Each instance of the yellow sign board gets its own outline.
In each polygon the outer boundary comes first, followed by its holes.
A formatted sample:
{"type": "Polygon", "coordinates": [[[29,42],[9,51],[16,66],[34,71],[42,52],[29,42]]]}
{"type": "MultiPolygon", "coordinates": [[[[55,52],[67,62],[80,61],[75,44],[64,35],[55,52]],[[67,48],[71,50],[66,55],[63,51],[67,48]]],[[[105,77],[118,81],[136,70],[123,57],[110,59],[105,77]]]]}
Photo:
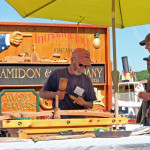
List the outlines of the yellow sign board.
{"type": "Polygon", "coordinates": [[[28,112],[30,111],[35,112],[39,111],[39,96],[35,91],[34,89],[7,89],[3,90],[0,94],[0,102],[1,112],[11,112],[18,111],[16,112],[21,111],[28,111],[28,112]]]}

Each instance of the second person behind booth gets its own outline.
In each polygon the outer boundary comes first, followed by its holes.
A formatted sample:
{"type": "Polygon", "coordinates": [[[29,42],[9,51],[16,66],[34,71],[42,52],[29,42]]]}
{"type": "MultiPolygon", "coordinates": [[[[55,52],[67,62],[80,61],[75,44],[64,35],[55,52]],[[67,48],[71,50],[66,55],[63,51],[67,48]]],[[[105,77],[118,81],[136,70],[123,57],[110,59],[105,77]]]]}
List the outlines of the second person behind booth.
{"type": "MultiPolygon", "coordinates": [[[[137,118],[137,123],[140,123],[144,125],[145,126],[150,126],[150,76],[149,77],[149,78],[147,82],[147,85],[146,92],[139,92],[138,97],[142,99],[143,99],[143,101],[138,113],[137,118]]],[[[150,56],[149,54],[149,57],[143,58],[145,59],[142,59],[147,61],[147,70],[150,75],[150,56]]]]}

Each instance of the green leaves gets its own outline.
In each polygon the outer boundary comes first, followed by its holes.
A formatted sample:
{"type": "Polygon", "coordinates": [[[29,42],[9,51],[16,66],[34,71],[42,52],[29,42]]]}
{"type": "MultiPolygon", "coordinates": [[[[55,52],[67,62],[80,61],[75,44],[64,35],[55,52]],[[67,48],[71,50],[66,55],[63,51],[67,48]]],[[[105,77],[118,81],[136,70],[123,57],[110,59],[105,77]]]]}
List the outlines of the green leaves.
{"type": "Polygon", "coordinates": [[[134,72],[136,73],[136,77],[138,81],[145,80],[147,80],[149,76],[149,74],[147,70],[143,70],[143,71],[138,72],[134,72]]]}

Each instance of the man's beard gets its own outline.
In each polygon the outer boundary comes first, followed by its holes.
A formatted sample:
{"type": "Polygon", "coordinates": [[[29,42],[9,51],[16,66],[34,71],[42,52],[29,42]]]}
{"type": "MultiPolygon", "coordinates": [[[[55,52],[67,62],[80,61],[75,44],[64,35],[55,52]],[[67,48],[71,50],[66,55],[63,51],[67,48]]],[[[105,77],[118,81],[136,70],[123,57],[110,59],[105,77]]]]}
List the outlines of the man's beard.
{"type": "Polygon", "coordinates": [[[76,75],[80,75],[84,72],[78,69],[77,68],[75,64],[74,64],[72,68],[73,70],[73,74],[76,75]]]}

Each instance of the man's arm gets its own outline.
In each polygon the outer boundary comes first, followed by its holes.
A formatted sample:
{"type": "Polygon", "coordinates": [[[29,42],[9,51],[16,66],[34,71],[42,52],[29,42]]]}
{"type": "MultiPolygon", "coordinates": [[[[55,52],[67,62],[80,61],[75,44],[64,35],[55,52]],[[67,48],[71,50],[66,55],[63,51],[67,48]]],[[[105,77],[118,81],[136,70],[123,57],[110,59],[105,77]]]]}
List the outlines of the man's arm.
{"type": "Polygon", "coordinates": [[[87,102],[86,100],[84,105],[83,105],[85,109],[92,109],[93,107],[93,102],[87,102]]]}
{"type": "Polygon", "coordinates": [[[67,92],[61,91],[54,92],[45,90],[42,88],[41,87],[39,94],[40,97],[44,99],[51,100],[54,98],[55,98],[56,95],[58,95],[59,100],[63,100],[66,93],[67,92]]]}
{"type": "Polygon", "coordinates": [[[92,109],[93,107],[93,102],[89,101],[85,101],[82,97],[76,97],[78,98],[74,99],[74,103],[78,103],[77,104],[82,106],[86,109],[92,109]]]}

